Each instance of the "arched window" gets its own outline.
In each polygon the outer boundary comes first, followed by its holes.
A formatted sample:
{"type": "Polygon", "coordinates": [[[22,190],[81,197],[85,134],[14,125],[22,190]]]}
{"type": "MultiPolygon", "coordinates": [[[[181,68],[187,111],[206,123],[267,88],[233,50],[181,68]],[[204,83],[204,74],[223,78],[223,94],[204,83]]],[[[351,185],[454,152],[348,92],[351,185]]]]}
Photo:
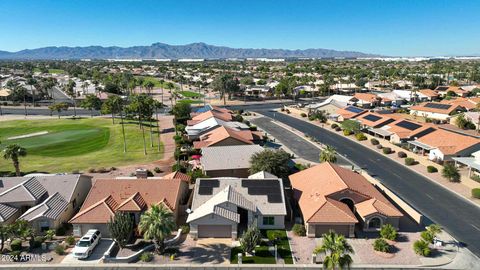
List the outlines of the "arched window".
{"type": "Polygon", "coordinates": [[[382,224],[381,224],[382,222],[380,218],[376,217],[375,217],[371,219],[370,220],[368,224],[369,229],[370,228],[374,228],[378,229],[380,228],[382,224]]]}

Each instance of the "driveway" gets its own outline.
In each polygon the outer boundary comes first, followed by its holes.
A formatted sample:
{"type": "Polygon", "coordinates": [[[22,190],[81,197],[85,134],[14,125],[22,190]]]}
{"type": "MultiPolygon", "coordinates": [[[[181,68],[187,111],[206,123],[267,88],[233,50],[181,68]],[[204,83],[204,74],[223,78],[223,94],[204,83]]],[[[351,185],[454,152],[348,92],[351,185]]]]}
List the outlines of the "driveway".
{"type": "Polygon", "coordinates": [[[191,262],[198,263],[226,264],[230,264],[230,255],[232,243],[232,240],[228,238],[201,238],[196,241],[196,245],[194,249],[194,257],[191,262]]]}
{"type": "MultiPolygon", "coordinates": [[[[480,252],[480,208],[470,202],[419,174],[379,153],[332,132],[324,130],[307,122],[276,112],[275,119],[302,132],[314,137],[323,144],[331,145],[336,148],[338,153],[347,157],[382,182],[387,187],[417,209],[434,222],[440,224],[448,232],[457,239],[465,243],[468,248],[478,256],[480,252]]],[[[251,108],[255,111],[269,117],[273,117],[273,112],[265,110],[256,110],[251,108]]]]}
{"type": "Polygon", "coordinates": [[[91,256],[86,259],[80,260],[77,259],[73,257],[73,253],[68,254],[63,260],[61,263],[62,264],[82,265],[87,264],[97,264],[101,262],[101,259],[112,243],[113,241],[110,239],[101,239],[100,243],[95,248],[92,253],[91,256]]]}

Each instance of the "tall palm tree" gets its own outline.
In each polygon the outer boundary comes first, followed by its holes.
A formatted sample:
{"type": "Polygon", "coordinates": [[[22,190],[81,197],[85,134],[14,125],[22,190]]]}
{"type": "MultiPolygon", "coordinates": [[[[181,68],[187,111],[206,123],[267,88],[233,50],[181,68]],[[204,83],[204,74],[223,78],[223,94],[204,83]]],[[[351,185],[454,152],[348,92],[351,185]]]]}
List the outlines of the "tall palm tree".
{"type": "Polygon", "coordinates": [[[152,205],[150,209],[143,214],[142,215],[138,227],[140,233],[143,233],[144,239],[148,240],[151,239],[154,241],[156,251],[159,253],[163,252],[165,246],[164,241],[167,236],[169,236],[176,226],[174,219],[173,214],[169,209],[162,204],[158,204],[156,205],[152,205]]]}
{"type": "Polygon", "coordinates": [[[28,154],[27,153],[26,149],[17,144],[11,144],[6,147],[3,151],[3,158],[7,160],[8,159],[12,160],[16,173],[17,176],[21,176],[20,168],[19,157],[24,157],[28,154]]]}
{"type": "Polygon", "coordinates": [[[344,236],[336,234],[334,231],[331,230],[327,233],[322,235],[323,240],[322,245],[314,249],[314,254],[323,253],[326,255],[322,266],[326,269],[332,270],[337,268],[342,269],[349,269],[353,261],[349,253],[353,254],[353,249],[347,242],[344,236]]]}
{"type": "Polygon", "coordinates": [[[328,162],[335,163],[337,160],[336,153],[337,155],[336,149],[333,147],[329,145],[328,145],[321,151],[320,156],[320,162],[328,162]]]}

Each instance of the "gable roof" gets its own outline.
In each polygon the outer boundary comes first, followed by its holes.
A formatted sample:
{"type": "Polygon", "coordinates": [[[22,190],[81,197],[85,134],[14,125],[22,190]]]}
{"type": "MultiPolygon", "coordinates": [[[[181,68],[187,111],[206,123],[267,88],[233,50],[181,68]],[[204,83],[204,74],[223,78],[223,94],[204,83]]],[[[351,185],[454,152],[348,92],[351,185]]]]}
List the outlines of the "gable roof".
{"type": "Polygon", "coordinates": [[[375,198],[371,198],[371,199],[355,204],[356,210],[360,215],[360,216],[364,217],[368,216],[372,214],[380,214],[386,216],[395,216],[400,217],[404,215],[390,204],[387,204],[375,198]]]}
{"type": "Polygon", "coordinates": [[[418,90],[419,93],[423,94],[423,95],[431,98],[435,98],[439,96],[439,95],[436,91],[429,89],[421,89],[423,90],[418,90]]]}
{"type": "Polygon", "coordinates": [[[347,107],[339,109],[336,110],[336,113],[340,115],[345,119],[347,119],[354,118],[367,112],[369,111],[364,109],[363,109],[353,106],[347,106],[347,107]]]}
{"type": "Polygon", "coordinates": [[[436,113],[445,114],[449,114],[455,111],[459,108],[462,106],[457,105],[453,105],[449,107],[431,107],[432,105],[435,106],[435,104],[443,105],[446,103],[436,102],[425,102],[411,107],[410,106],[410,110],[422,111],[436,113]]]}
{"type": "Polygon", "coordinates": [[[173,179],[169,180],[161,179],[97,179],[91,189],[81,208],[79,213],[70,220],[71,223],[106,223],[114,215],[115,211],[140,211],[148,208],[154,204],[163,203],[173,211],[178,207],[177,203],[181,190],[182,185],[186,183],[179,179],[173,179]]]}
{"type": "Polygon", "coordinates": [[[214,117],[220,119],[224,121],[231,121],[233,118],[231,114],[231,113],[225,111],[215,110],[212,110],[201,113],[192,117],[192,119],[187,121],[187,125],[192,125],[206,120],[212,117],[214,117]]]}
{"type": "Polygon", "coordinates": [[[453,155],[461,151],[471,147],[480,143],[480,140],[476,138],[444,130],[438,128],[437,130],[419,138],[415,141],[425,144],[434,148],[438,148],[443,154],[448,155],[453,155]]]}
{"type": "Polygon", "coordinates": [[[190,176],[179,171],[175,171],[173,172],[172,172],[163,176],[162,178],[167,179],[179,179],[188,183],[190,182],[191,178],[190,176]]]}
{"type": "MultiPolygon", "coordinates": [[[[47,193],[46,189],[45,189],[35,177],[30,177],[23,181],[17,185],[11,188],[0,193],[0,203],[26,202],[35,202],[47,193]]],[[[1,181],[8,181],[6,179],[1,181]]]]}
{"type": "Polygon", "coordinates": [[[363,114],[356,117],[354,118],[361,122],[361,124],[371,127],[380,127],[387,124],[392,122],[396,120],[390,117],[391,115],[388,116],[376,113],[370,112],[363,114]]]}
{"type": "Polygon", "coordinates": [[[441,103],[448,104],[452,105],[459,106],[466,108],[467,110],[471,110],[476,108],[477,104],[479,103],[479,99],[477,98],[462,98],[458,97],[460,98],[456,98],[448,100],[442,100],[441,103]]]}
{"type": "Polygon", "coordinates": [[[393,133],[394,133],[401,139],[406,139],[416,137],[421,137],[417,135],[423,136],[427,134],[436,130],[432,124],[422,123],[414,121],[401,118],[381,128],[393,133]],[[409,130],[406,126],[412,127],[409,130]]]}
{"type": "Polygon", "coordinates": [[[378,97],[377,95],[369,93],[355,93],[354,96],[357,99],[361,101],[367,102],[372,103],[370,102],[375,102],[382,99],[380,98],[382,97],[378,97]]]}
{"type": "Polygon", "coordinates": [[[253,139],[252,132],[248,130],[237,131],[223,126],[220,126],[216,128],[205,134],[201,135],[200,141],[194,141],[193,143],[195,148],[209,147],[218,143],[228,138],[232,138],[240,142],[247,144],[253,144],[253,139]]]}
{"type": "Polygon", "coordinates": [[[54,220],[58,218],[67,208],[69,203],[57,192],[48,198],[40,204],[27,210],[24,214],[19,217],[19,219],[23,219],[28,221],[32,221],[38,218],[46,218],[54,220]]]}
{"type": "Polygon", "coordinates": [[[333,216],[332,215],[333,207],[339,208],[339,204],[333,203],[327,199],[334,200],[330,197],[336,193],[347,190],[357,193],[369,199],[374,198],[390,206],[397,211],[388,212],[393,216],[399,213],[383,195],[366,179],[358,173],[331,163],[326,162],[304,170],[289,176],[294,192],[295,197],[298,201],[300,207],[305,220],[315,220],[315,222],[321,222],[319,219],[323,214],[328,213],[329,219],[345,222],[351,222],[350,209],[342,207],[338,210],[342,210],[333,216]],[[326,207],[326,212],[319,211],[321,207],[326,207]],[[346,209],[350,210],[346,217],[345,213],[346,209]],[[314,217],[318,211],[318,216],[314,217]]]}
{"type": "Polygon", "coordinates": [[[241,169],[250,168],[250,160],[251,156],[255,154],[264,150],[264,148],[258,145],[253,144],[251,145],[219,146],[203,148],[201,149],[202,153],[202,157],[200,158],[200,162],[204,170],[209,171],[213,170],[236,169],[241,169]]]}
{"type": "Polygon", "coordinates": [[[20,209],[10,206],[6,204],[1,204],[0,202],[0,223],[4,222],[11,218],[13,216],[20,211],[20,209]]]}
{"type": "Polygon", "coordinates": [[[318,201],[319,205],[318,210],[314,213],[310,217],[306,222],[313,223],[357,223],[358,221],[354,214],[347,205],[341,202],[325,197],[318,201]]]}

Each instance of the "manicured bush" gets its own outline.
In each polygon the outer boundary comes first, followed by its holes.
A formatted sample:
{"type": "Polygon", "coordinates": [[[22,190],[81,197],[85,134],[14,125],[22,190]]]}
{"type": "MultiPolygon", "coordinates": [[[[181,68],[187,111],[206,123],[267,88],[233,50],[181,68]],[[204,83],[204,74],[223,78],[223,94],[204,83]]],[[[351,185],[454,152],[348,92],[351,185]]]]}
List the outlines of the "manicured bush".
{"type": "Polygon", "coordinates": [[[375,146],[377,147],[375,148],[379,149],[383,149],[383,146],[380,144],[379,144],[375,146]]]}
{"type": "Polygon", "coordinates": [[[364,134],[360,132],[360,133],[355,134],[355,136],[358,141],[362,141],[367,140],[367,137],[364,135],[366,134],[364,134]]]}
{"type": "Polygon", "coordinates": [[[67,236],[65,239],[65,242],[70,246],[74,245],[75,244],[75,240],[74,236],[70,235],[71,236],[67,236]]]}
{"type": "Polygon", "coordinates": [[[336,129],[338,126],[339,125],[335,123],[334,122],[331,126],[332,129],[336,129]]]}
{"type": "Polygon", "coordinates": [[[183,225],[180,226],[180,227],[182,230],[182,234],[188,234],[190,232],[190,228],[189,225],[185,224],[183,225]]]}
{"type": "Polygon", "coordinates": [[[373,246],[374,250],[376,251],[388,253],[390,252],[390,246],[384,239],[380,238],[379,238],[374,241],[373,246]]]}
{"type": "Polygon", "coordinates": [[[65,249],[63,245],[57,245],[55,248],[55,253],[59,255],[61,255],[65,254],[65,249]]]}
{"type": "Polygon", "coordinates": [[[480,188],[476,188],[472,189],[471,194],[472,192],[472,197],[475,198],[480,199],[480,188]]]}
{"type": "Polygon", "coordinates": [[[406,158],[407,156],[407,154],[405,152],[401,151],[400,150],[397,154],[399,158],[406,158]]]}
{"type": "Polygon", "coordinates": [[[397,230],[390,224],[386,224],[382,226],[380,230],[380,236],[388,240],[395,241],[398,235],[397,230]]]}
{"type": "Polygon", "coordinates": [[[301,117],[306,117],[308,115],[305,113],[301,113],[301,115],[300,113],[301,117]]]}
{"type": "Polygon", "coordinates": [[[460,179],[461,177],[457,167],[455,165],[451,164],[445,164],[443,169],[442,170],[442,176],[446,178],[451,182],[460,182],[460,179]]]}
{"type": "Polygon", "coordinates": [[[427,165],[427,170],[429,173],[433,173],[438,172],[438,169],[436,167],[429,165],[428,167],[427,165]]]}
{"type": "Polygon", "coordinates": [[[422,256],[427,257],[430,255],[431,251],[430,247],[429,249],[429,244],[423,240],[418,240],[413,243],[414,252],[417,254],[422,256]]]}
{"type": "Polygon", "coordinates": [[[340,127],[336,127],[335,130],[336,131],[338,132],[342,130],[341,129],[340,127]]]}
{"type": "Polygon", "coordinates": [[[347,136],[351,135],[353,132],[350,130],[344,129],[343,132],[344,135],[347,136]]]}
{"type": "Polygon", "coordinates": [[[295,224],[292,229],[293,233],[298,236],[304,236],[306,235],[306,231],[304,226],[301,224],[295,224]]]}
{"type": "Polygon", "coordinates": [[[37,248],[41,247],[41,245],[44,241],[45,240],[44,237],[40,236],[36,236],[35,238],[34,236],[34,241],[31,243],[34,244],[30,247],[33,248],[37,248]]]}
{"type": "Polygon", "coordinates": [[[415,164],[415,159],[411,158],[412,157],[409,157],[405,158],[405,165],[410,166],[415,164]]]}
{"type": "Polygon", "coordinates": [[[153,254],[150,252],[143,252],[140,256],[140,260],[143,262],[149,262],[153,260],[153,254]]]}
{"type": "Polygon", "coordinates": [[[387,147],[384,147],[386,148],[382,148],[384,149],[382,150],[384,154],[391,154],[392,152],[391,148],[387,147]]]}
{"type": "Polygon", "coordinates": [[[370,141],[372,145],[378,145],[379,143],[380,142],[376,139],[374,138],[373,137],[370,141]]]}
{"type": "Polygon", "coordinates": [[[421,235],[421,237],[424,241],[428,243],[432,243],[434,239],[434,236],[430,231],[426,230],[427,231],[422,231],[420,237],[421,235]]]}
{"type": "Polygon", "coordinates": [[[57,228],[55,232],[55,235],[60,236],[64,236],[66,232],[65,228],[62,226],[61,226],[57,228]]]}
{"type": "Polygon", "coordinates": [[[20,239],[16,239],[11,242],[10,247],[12,251],[18,251],[22,249],[22,241],[20,239]]]}
{"type": "Polygon", "coordinates": [[[290,111],[287,109],[284,111],[288,114],[290,114],[290,111]]]}
{"type": "Polygon", "coordinates": [[[308,116],[309,121],[313,121],[317,118],[313,115],[309,115],[311,116],[308,116]]]}
{"type": "Polygon", "coordinates": [[[258,130],[257,126],[253,125],[249,127],[250,131],[257,131],[258,130]]]}
{"type": "Polygon", "coordinates": [[[155,167],[154,170],[155,173],[161,173],[162,171],[159,167],[155,167]]]}
{"type": "Polygon", "coordinates": [[[45,233],[45,238],[48,240],[52,240],[55,235],[55,230],[49,229],[51,230],[47,230],[45,233]]]}

